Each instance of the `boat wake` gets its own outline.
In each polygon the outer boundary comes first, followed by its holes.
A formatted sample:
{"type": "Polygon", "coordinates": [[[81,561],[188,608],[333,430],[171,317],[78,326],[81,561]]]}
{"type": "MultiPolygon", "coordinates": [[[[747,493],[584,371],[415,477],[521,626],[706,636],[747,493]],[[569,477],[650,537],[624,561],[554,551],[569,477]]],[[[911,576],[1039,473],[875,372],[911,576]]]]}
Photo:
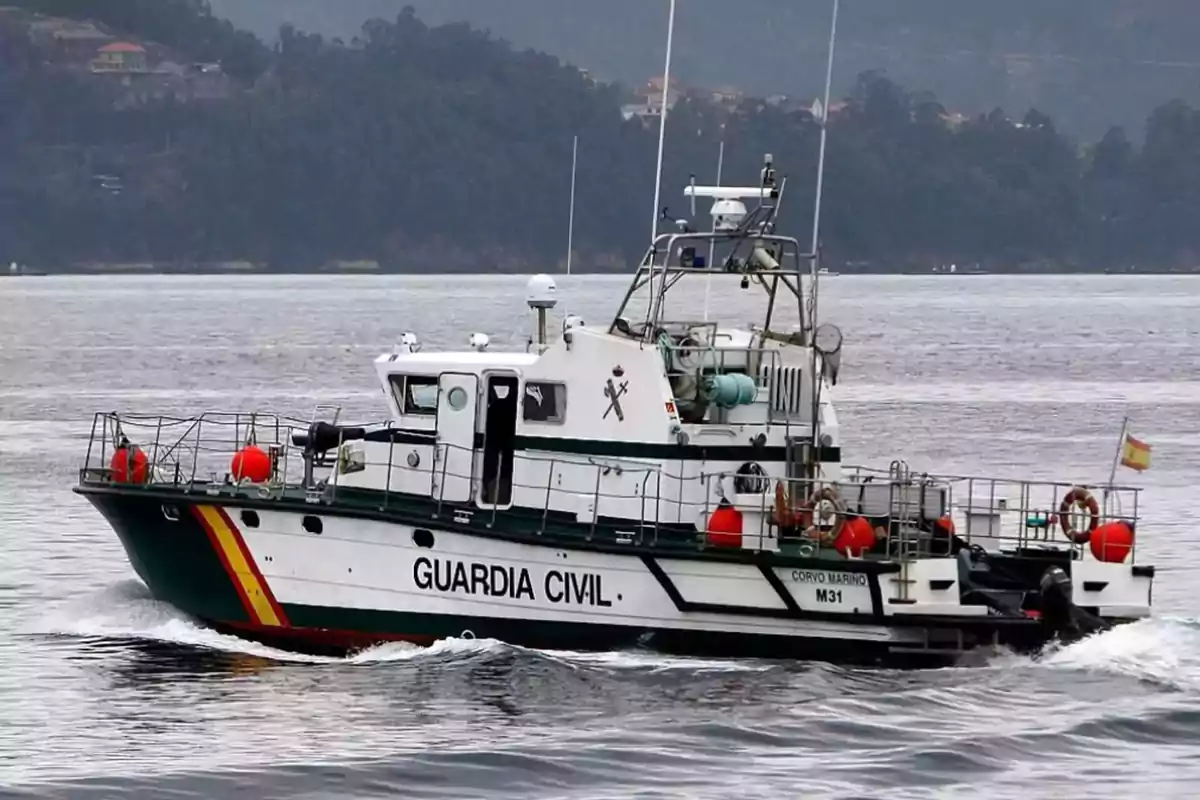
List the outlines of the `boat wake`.
{"type": "MultiPolygon", "coordinates": [[[[779,662],[752,659],[683,657],[644,651],[571,651],[524,648],[493,639],[447,638],[427,647],[403,643],[386,643],[346,657],[317,656],[278,649],[215,631],[168,604],[153,599],[143,584],[133,579],[74,600],[53,611],[28,633],[98,643],[137,641],[260,658],[281,664],[346,665],[372,665],[419,660],[445,661],[518,654],[546,660],[574,670],[633,671],[646,673],[765,672],[784,666],[779,662]]],[[[1200,690],[1200,620],[1175,617],[1161,617],[1124,625],[1065,646],[1052,646],[1036,657],[1025,656],[1006,651],[978,654],[970,663],[948,669],[995,671],[1031,669],[1118,676],[1178,690],[1200,690]]]]}
{"type": "Polygon", "coordinates": [[[153,599],[144,585],[136,580],[122,582],[95,594],[75,600],[53,612],[33,633],[94,641],[142,641],[256,657],[282,663],[309,664],[373,664],[422,658],[443,658],[477,654],[504,647],[500,641],[485,639],[449,639],[424,647],[401,642],[383,644],[343,658],[304,654],[271,647],[232,635],[219,633],[168,604],[153,599]]]}
{"type": "Polygon", "coordinates": [[[1046,668],[1111,674],[1183,690],[1200,690],[1200,620],[1177,617],[1161,617],[1128,624],[1087,638],[1068,646],[1047,650],[1037,662],[1046,668]]]}

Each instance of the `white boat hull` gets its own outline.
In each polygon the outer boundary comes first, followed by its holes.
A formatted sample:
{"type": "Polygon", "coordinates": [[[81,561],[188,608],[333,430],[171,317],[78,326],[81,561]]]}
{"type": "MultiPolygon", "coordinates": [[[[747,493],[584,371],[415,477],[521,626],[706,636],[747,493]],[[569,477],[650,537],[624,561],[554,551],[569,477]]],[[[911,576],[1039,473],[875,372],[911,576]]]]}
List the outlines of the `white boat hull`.
{"type": "Polygon", "coordinates": [[[309,650],[349,650],[394,639],[425,643],[449,637],[495,638],[530,646],[570,649],[646,646],[675,651],[871,661],[954,657],[979,644],[1036,644],[1041,638],[1035,623],[1001,626],[981,608],[934,602],[895,604],[884,600],[898,574],[895,564],[865,561],[778,564],[778,556],[739,552],[720,557],[651,551],[605,552],[582,543],[575,547],[517,541],[463,531],[464,515],[449,513],[441,525],[420,526],[341,513],[324,506],[276,511],[270,501],[257,504],[193,496],[166,500],[151,493],[113,491],[91,497],[118,532],[137,571],[156,595],[210,624],[267,642],[309,650]]]}

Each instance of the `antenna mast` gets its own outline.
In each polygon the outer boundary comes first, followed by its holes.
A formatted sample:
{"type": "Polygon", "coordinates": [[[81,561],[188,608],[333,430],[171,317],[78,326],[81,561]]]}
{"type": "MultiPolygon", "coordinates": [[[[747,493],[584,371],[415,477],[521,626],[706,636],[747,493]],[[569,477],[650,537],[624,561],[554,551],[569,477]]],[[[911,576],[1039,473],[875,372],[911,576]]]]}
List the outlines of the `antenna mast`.
{"type": "Polygon", "coordinates": [[[570,203],[568,238],[568,248],[566,266],[566,274],[571,275],[571,268],[573,248],[573,230],[575,214],[576,182],[577,161],[578,149],[578,135],[575,135],[573,141],[572,169],[570,203]]]}
{"type": "Polygon", "coordinates": [[[667,281],[666,260],[664,260],[663,274],[658,296],[655,295],[653,278],[654,260],[654,244],[658,231],[659,210],[665,138],[665,128],[667,120],[671,62],[676,5],[676,0],[670,0],[663,86],[660,114],[660,124],[654,198],[654,210],[652,225],[649,270],[650,303],[648,307],[647,324],[654,316],[665,295],[667,281]]]}
{"type": "Polygon", "coordinates": [[[654,200],[654,210],[652,220],[652,226],[651,243],[655,240],[658,230],[659,208],[661,188],[661,180],[665,139],[665,131],[669,93],[670,73],[672,58],[673,35],[675,19],[676,0],[670,0],[666,52],[666,60],[663,79],[663,87],[660,114],[660,124],[654,200]]]}
{"type": "MultiPolygon", "coordinates": [[[[722,134],[719,149],[716,178],[716,187],[721,187],[725,145],[724,132],[725,126],[723,122],[721,126],[722,134]]],[[[704,318],[705,323],[709,321],[709,314],[711,283],[711,271],[705,275],[704,318]]],[[[708,258],[706,265],[708,270],[712,271],[715,258],[715,240],[710,242],[708,258]]]]}
{"type": "Polygon", "coordinates": [[[820,388],[823,382],[817,371],[817,357],[816,336],[818,308],[820,221],[832,77],[839,7],[839,0],[833,0],[833,6],[826,79],[824,93],[824,101],[819,117],[821,127],[813,227],[811,270],[811,287],[808,343],[811,353],[812,406],[811,411],[811,464],[815,473],[820,461],[820,388]]]}
{"type": "Polygon", "coordinates": [[[821,128],[812,240],[811,278],[812,288],[809,319],[810,330],[815,331],[817,323],[818,295],[818,273],[821,207],[822,201],[828,125],[830,99],[839,6],[839,0],[833,0],[833,8],[823,105],[819,117],[821,128]]]}

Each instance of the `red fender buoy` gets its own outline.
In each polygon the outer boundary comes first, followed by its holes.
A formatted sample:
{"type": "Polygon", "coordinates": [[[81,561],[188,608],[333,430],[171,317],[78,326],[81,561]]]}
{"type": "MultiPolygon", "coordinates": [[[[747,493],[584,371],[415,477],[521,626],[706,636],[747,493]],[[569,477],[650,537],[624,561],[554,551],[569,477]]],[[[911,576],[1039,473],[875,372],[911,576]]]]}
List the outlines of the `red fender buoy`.
{"type": "Polygon", "coordinates": [[[874,528],[867,519],[860,517],[854,517],[845,522],[834,541],[833,545],[836,550],[844,556],[851,557],[860,557],[867,551],[874,547],[876,540],[874,528]]]}
{"type": "Polygon", "coordinates": [[[743,517],[740,511],[732,506],[722,502],[710,515],[707,528],[707,543],[713,546],[728,547],[741,547],[743,534],[743,517]]]}
{"type": "Polygon", "coordinates": [[[1123,563],[1133,548],[1134,540],[1134,531],[1131,525],[1123,521],[1115,521],[1099,525],[1092,534],[1089,541],[1089,546],[1093,555],[1097,560],[1108,563],[1123,563]]]}
{"type": "Polygon", "coordinates": [[[117,483],[134,484],[142,484],[147,482],[149,462],[145,453],[135,445],[125,444],[117,448],[110,462],[110,467],[113,478],[117,483]]]}
{"type": "Polygon", "coordinates": [[[233,455],[231,463],[231,473],[235,481],[247,480],[254,483],[263,483],[269,480],[272,472],[271,457],[263,450],[255,445],[248,445],[233,455]]]}

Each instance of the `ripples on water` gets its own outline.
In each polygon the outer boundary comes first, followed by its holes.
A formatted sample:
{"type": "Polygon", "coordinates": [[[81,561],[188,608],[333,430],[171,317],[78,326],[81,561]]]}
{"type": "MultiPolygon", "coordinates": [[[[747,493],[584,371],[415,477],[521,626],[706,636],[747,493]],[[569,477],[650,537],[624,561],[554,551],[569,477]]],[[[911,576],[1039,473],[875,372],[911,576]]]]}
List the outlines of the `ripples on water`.
{"type": "MultiPolygon", "coordinates": [[[[847,343],[839,406],[847,451],[856,461],[875,463],[906,455],[915,467],[1096,478],[1106,476],[1123,413],[1154,446],[1155,468],[1133,480],[1146,487],[1141,554],[1159,564],[1156,617],[1032,659],[1001,652],[978,654],[958,668],[912,672],[848,669],[817,663],[670,658],[642,652],[588,653],[534,651],[488,640],[451,640],[426,649],[390,644],[344,660],[296,656],[213,633],[147,596],[100,516],[70,491],[94,410],[176,411],[257,406],[306,414],[316,402],[339,401],[356,419],[379,418],[370,360],[410,328],[434,346],[461,346],[471,329],[486,330],[499,347],[521,344],[525,329],[521,279],[287,278],[16,279],[0,282],[0,529],[7,539],[0,588],[0,786],[30,796],[267,797],[271,796],[556,797],[1130,797],[1193,797],[1200,782],[1200,627],[1191,590],[1197,570],[1191,484],[1200,471],[1200,280],[1162,278],[838,278],[823,283],[824,316],[845,328],[847,343]]],[[[598,277],[559,281],[565,304],[592,324],[606,323],[624,283],[598,277]]],[[[737,294],[721,301],[739,311],[737,294]]]]}

